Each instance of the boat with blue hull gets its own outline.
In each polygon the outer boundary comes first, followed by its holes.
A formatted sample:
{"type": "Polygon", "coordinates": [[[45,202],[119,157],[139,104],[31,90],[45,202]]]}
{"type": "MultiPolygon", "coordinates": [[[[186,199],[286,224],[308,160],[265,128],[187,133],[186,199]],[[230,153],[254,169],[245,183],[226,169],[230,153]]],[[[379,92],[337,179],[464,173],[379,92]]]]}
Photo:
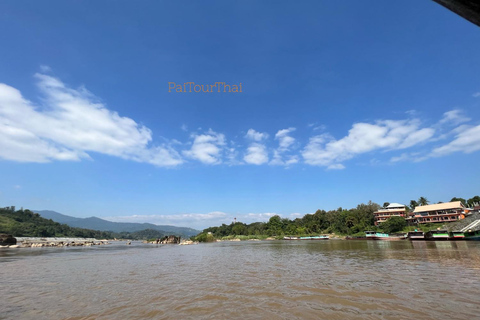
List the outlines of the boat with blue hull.
{"type": "Polygon", "coordinates": [[[325,235],[322,235],[318,236],[304,236],[300,237],[290,236],[286,236],[282,239],[287,240],[329,240],[329,236],[325,235]]]}
{"type": "Polygon", "coordinates": [[[365,237],[346,237],[347,240],[375,240],[392,241],[396,241],[405,240],[407,236],[403,235],[390,235],[386,233],[384,233],[373,231],[365,231],[365,237]]]}
{"type": "Polygon", "coordinates": [[[464,240],[476,241],[480,241],[480,230],[475,230],[477,231],[469,231],[464,233],[464,240]]]}

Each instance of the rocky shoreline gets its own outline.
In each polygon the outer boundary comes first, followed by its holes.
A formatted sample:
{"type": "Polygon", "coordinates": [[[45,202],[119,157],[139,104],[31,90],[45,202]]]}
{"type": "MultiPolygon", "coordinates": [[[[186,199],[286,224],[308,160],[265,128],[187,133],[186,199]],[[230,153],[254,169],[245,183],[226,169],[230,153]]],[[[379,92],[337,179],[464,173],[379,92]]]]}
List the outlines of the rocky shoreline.
{"type": "Polygon", "coordinates": [[[68,238],[46,237],[21,237],[13,238],[10,234],[8,239],[15,239],[15,241],[10,240],[8,243],[4,241],[0,242],[0,248],[22,248],[57,247],[82,246],[87,246],[106,245],[111,243],[107,240],[98,240],[94,238],[68,238]]]}
{"type": "Polygon", "coordinates": [[[189,245],[198,244],[198,241],[194,241],[186,239],[181,239],[181,237],[177,236],[169,235],[171,236],[166,236],[160,239],[161,238],[154,240],[147,241],[149,240],[143,241],[143,243],[156,244],[172,244],[185,245],[189,245]]]}

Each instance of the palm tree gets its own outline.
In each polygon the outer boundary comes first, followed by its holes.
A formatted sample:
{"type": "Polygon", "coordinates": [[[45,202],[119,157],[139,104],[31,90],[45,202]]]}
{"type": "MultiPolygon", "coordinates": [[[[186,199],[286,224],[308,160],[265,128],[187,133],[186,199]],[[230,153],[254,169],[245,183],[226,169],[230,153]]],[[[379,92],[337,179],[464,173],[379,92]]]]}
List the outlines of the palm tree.
{"type": "Polygon", "coordinates": [[[414,210],[416,206],[417,206],[419,205],[417,201],[413,200],[410,201],[410,206],[411,210],[414,210]]]}
{"type": "Polygon", "coordinates": [[[424,205],[428,205],[429,201],[428,202],[427,198],[423,197],[420,197],[418,201],[419,205],[424,206],[424,205]]]}

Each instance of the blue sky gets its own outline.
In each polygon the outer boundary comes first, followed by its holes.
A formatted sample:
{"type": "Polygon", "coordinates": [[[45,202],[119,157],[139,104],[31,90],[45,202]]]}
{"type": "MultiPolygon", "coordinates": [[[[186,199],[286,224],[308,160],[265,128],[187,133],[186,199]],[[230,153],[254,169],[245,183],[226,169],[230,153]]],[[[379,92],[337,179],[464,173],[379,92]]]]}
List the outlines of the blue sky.
{"type": "Polygon", "coordinates": [[[364,201],[407,203],[423,195],[433,202],[450,200],[451,196],[471,197],[479,193],[480,126],[479,117],[480,95],[480,28],[429,0],[394,2],[376,0],[366,5],[357,1],[180,1],[47,1],[1,1],[0,10],[0,206],[14,205],[35,209],[49,209],[79,217],[97,216],[116,221],[147,222],[202,228],[232,221],[234,217],[243,222],[264,221],[274,214],[291,218],[320,209],[351,208],[364,201]],[[169,92],[169,82],[212,85],[218,82],[242,86],[242,92],[169,92]]]}

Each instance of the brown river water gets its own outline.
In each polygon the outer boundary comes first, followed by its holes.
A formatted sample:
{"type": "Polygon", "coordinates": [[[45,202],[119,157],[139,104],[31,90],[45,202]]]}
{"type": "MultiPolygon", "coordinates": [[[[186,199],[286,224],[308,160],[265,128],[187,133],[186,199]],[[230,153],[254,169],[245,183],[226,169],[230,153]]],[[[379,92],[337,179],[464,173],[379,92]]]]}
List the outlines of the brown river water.
{"type": "Polygon", "coordinates": [[[323,241],[266,241],[224,242],[186,246],[133,243],[130,247],[121,242],[103,246],[85,247],[0,249],[0,319],[296,319],[480,319],[480,242],[399,242],[327,240],[323,241]]]}

